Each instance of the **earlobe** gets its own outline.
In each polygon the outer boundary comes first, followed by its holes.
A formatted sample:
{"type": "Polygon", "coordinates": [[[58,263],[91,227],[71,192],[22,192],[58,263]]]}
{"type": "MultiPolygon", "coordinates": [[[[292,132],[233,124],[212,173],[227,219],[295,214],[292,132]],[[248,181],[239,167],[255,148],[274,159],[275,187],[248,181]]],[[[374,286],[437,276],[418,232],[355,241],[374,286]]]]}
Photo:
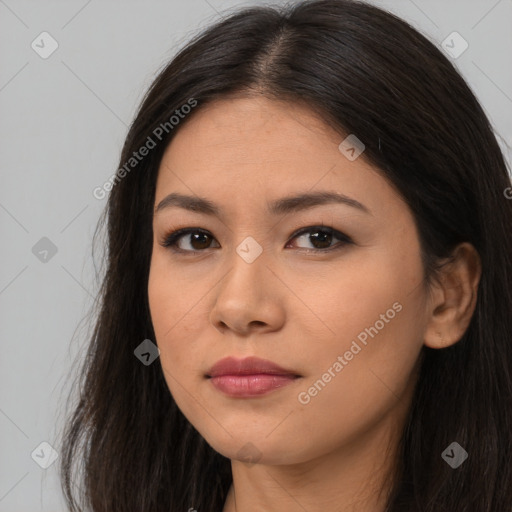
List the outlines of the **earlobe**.
{"type": "Polygon", "coordinates": [[[450,260],[440,271],[439,283],[431,291],[429,309],[430,316],[424,336],[424,343],[427,347],[437,349],[446,348],[461,340],[469,325],[476,306],[479,281],[481,276],[481,261],[478,253],[472,244],[465,242],[456,247],[450,260]]]}

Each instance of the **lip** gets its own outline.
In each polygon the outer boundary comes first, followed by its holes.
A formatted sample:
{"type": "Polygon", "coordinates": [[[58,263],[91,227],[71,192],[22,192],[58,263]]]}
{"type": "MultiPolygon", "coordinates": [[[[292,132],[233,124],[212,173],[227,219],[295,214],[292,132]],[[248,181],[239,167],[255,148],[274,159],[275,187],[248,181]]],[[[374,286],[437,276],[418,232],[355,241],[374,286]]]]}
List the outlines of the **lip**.
{"type": "Polygon", "coordinates": [[[278,375],[299,376],[296,372],[284,368],[270,361],[256,357],[248,357],[243,359],[239,359],[232,357],[227,357],[220,360],[211,367],[207,374],[207,377],[217,377],[227,375],[250,375],[261,374],[278,375]]]}
{"type": "Polygon", "coordinates": [[[237,359],[232,357],[228,357],[218,361],[209,371],[206,376],[215,388],[227,395],[233,397],[246,398],[264,395],[290,384],[300,377],[296,372],[284,368],[270,361],[254,357],[250,357],[243,359],[237,359]]]}

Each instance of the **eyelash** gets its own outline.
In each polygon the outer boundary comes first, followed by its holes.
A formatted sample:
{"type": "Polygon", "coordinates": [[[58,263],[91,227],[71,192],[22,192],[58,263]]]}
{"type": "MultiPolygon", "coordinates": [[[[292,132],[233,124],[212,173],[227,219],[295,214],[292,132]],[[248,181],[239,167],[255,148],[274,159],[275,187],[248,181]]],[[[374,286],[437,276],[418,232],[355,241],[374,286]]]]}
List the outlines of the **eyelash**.
{"type": "MultiPolygon", "coordinates": [[[[324,253],[338,250],[348,244],[352,244],[353,242],[347,235],[331,227],[321,225],[323,226],[313,226],[302,228],[294,233],[291,237],[291,240],[304,234],[322,232],[320,233],[329,234],[342,241],[339,243],[326,249],[310,249],[298,248],[301,250],[311,253],[324,253]]],[[[204,234],[210,236],[209,232],[200,228],[183,228],[166,234],[160,244],[174,252],[189,255],[197,254],[211,248],[199,250],[185,250],[177,247],[177,243],[183,236],[195,233],[204,234]]]]}

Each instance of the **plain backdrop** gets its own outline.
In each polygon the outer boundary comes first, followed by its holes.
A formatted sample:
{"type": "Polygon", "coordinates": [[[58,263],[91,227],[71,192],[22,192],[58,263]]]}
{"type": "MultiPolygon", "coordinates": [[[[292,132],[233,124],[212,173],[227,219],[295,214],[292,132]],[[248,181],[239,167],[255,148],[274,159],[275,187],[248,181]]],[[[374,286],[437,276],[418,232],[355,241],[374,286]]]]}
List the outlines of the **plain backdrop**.
{"type": "MultiPolygon", "coordinates": [[[[140,99],[157,72],[198,30],[243,5],[260,5],[264,2],[238,2],[231,0],[188,0],[146,1],[80,0],[56,1],[0,0],[0,224],[2,237],[0,275],[0,512],[65,511],[57,475],[57,462],[45,469],[40,466],[50,462],[62,423],[70,380],[71,364],[87,337],[79,329],[97,291],[91,254],[92,235],[106,200],[97,200],[91,192],[115,172],[123,140],[140,99]]],[[[452,58],[487,112],[504,153],[510,163],[512,140],[512,30],[512,0],[389,0],[374,2],[407,20],[438,46],[456,30],[469,46],[458,58],[452,58]]]]}

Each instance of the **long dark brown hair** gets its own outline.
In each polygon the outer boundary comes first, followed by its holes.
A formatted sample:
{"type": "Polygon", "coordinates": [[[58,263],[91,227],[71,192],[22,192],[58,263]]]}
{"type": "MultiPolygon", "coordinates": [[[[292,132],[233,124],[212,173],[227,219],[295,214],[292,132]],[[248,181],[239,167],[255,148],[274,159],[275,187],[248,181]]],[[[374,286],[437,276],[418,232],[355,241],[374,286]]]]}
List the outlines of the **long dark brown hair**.
{"type": "Polygon", "coordinates": [[[314,0],[278,7],[243,8],[200,33],[160,72],[149,89],[128,132],[121,156],[119,170],[98,228],[107,225],[105,264],[88,350],[74,388],[69,417],[62,433],[60,468],[62,484],[69,511],[90,510],[95,512],[176,511],[220,512],[232,481],[230,460],[214,451],[181,413],[167,388],[159,359],[147,367],[133,353],[145,338],[156,341],[149,313],[147,288],[153,237],[152,222],[157,172],[164,150],[178,130],[205,104],[232,94],[258,93],[267,97],[307,104],[341,134],[354,133],[366,146],[363,156],[394,184],[413,213],[419,232],[426,283],[437,277],[438,262],[449,256],[456,245],[467,240],[477,249],[483,266],[475,313],[462,340],[441,351],[423,347],[420,375],[400,444],[399,463],[387,512],[511,512],[512,508],[512,203],[504,192],[512,185],[505,162],[490,123],[473,93],[444,53],[403,20],[374,6],[351,0],[314,0]],[[455,440],[470,454],[461,466],[453,470],[440,455],[455,440]],[[125,167],[134,153],[147,144],[150,137],[155,146],[131,168],[125,167]],[[169,121],[178,109],[182,114],[178,123],[169,121]],[[182,109],[196,101],[195,108],[182,109]]]}

